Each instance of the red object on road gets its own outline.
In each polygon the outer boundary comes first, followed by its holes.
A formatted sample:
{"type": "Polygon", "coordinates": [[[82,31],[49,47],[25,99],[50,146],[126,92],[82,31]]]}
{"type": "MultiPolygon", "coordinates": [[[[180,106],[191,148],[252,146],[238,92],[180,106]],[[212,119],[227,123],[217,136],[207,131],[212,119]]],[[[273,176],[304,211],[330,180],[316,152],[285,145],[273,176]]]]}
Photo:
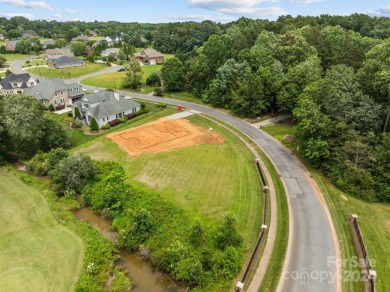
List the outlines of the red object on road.
{"type": "Polygon", "coordinates": [[[182,106],[180,105],[178,105],[178,110],[181,111],[182,110],[182,106]]]}

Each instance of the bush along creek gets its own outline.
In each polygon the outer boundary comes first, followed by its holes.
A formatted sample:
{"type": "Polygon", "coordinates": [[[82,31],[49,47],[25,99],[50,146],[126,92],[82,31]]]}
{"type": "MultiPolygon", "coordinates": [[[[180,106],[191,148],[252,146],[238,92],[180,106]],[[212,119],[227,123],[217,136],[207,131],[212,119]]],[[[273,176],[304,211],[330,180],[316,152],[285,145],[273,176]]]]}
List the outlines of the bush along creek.
{"type": "MultiPolygon", "coordinates": [[[[54,150],[46,154],[38,154],[28,162],[27,169],[40,175],[48,175],[57,186],[57,194],[74,199],[76,193],[81,193],[84,203],[94,211],[112,220],[112,229],[118,232],[117,243],[118,247],[125,249],[129,252],[141,251],[143,257],[148,259],[157,268],[170,274],[177,280],[187,282],[193,291],[225,291],[232,286],[232,280],[241,270],[244,249],[242,236],[237,232],[236,219],[227,213],[218,225],[199,221],[192,217],[181,208],[167,201],[157,194],[138,189],[129,184],[122,166],[113,162],[92,161],[88,156],[81,154],[69,154],[62,150],[54,150]]],[[[79,286],[81,287],[89,285],[89,281],[80,279],[79,286]]],[[[87,265],[85,269],[86,274],[93,267],[87,265]]],[[[124,280],[119,275],[113,279],[124,280]]],[[[120,269],[116,273],[123,273],[120,269]]],[[[101,278],[98,283],[102,283],[101,278]]]]}

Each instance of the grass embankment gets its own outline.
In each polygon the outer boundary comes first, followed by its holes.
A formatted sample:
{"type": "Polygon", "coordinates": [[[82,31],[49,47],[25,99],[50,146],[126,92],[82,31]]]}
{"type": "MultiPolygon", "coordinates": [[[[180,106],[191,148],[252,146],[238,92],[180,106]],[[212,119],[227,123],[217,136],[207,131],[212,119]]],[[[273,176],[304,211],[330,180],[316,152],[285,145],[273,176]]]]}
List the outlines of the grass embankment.
{"type": "MultiPolygon", "coordinates": [[[[390,242],[390,206],[385,204],[365,202],[343,192],[334,186],[325,176],[321,171],[314,169],[297,153],[297,154],[310,172],[321,190],[325,198],[335,226],[340,246],[342,259],[346,260],[346,266],[343,266],[343,291],[363,291],[363,282],[354,280],[357,279],[360,271],[359,267],[354,267],[351,258],[357,256],[356,249],[353,242],[351,228],[348,222],[348,217],[352,214],[357,214],[360,227],[363,233],[365,243],[368,251],[369,257],[375,261],[373,269],[377,271],[378,276],[376,282],[376,287],[378,291],[386,291],[390,290],[390,279],[387,275],[390,268],[390,249],[387,243],[390,242]]],[[[295,142],[287,142],[283,136],[288,134],[294,135],[296,127],[273,125],[262,128],[267,132],[272,135],[291,148],[294,148],[295,142]]]]}
{"type": "Polygon", "coordinates": [[[68,291],[73,290],[79,277],[83,260],[83,244],[80,238],[63,226],[54,218],[40,190],[24,183],[15,175],[2,168],[0,172],[0,220],[1,224],[0,235],[0,291],[68,291]]]}
{"type": "MultiPolygon", "coordinates": [[[[116,87],[117,89],[121,89],[122,80],[125,76],[127,72],[121,71],[123,72],[116,72],[104,74],[84,79],[81,82],[81,84],[104,88],[112,88],[116,87]]],[[[162,65],[146,65],[141,67],[143,72],[142,88],[141,93],[147,94],[153,91],[156,88],[151,86],[146,85],[146,80],[152,73],[157,72],[161,70],[162,65]]],[[[139,91],[135,91],[139,93],[139,91]]]]}
{"type": "Polygon", "coordinates": [[[66,79],[75,78],[86,75],[103,70],[108,66],[101,64],[93,63],[86,61],[85,65],[80,67],[61,69],[55,69],[43,67],[44,68],[35,68],[27,69],[27,71],[33,74],[48,78],[57,78],[66,79]]]}
{"type": "Polygon", "coordinates": [[[207,224],[218,224],[226,212],[234,214],[238,220],[238,228],[245,238],[245,245],[248,251],[247,256],[253,251],[260,230],[263,208],[262,186],[253,163],[253,155],[240,140],[227,130],[199,116],[191,116],[189,120],[206,128],[211,127],[225,137],[225,144],[200,145],[162,153],[129,157],[114,143],[106,137],[101,137],[77,147],[73,151],[85,153],[98,160],[112,160],[120,163],[124,168],[131,184],[146,190],[158,192],[166,200],[180,206],[191,216],[207,224]]]}
{"type": "Polygon", "coordinates": [[[27,58],[31,58],[37,56],[33,54],[1,54],[1,56],[5,58],[8,61],[6,62],[10,62],[27,58]]]}
{"type": "Polygon", "coordinates": [[[23,65],[22,67],[32,67],[46,65],[48,64],[46,60],[42,59],[34,59],[32,60],[26,61],[23,65]]]}
{"type": "Polygon", "coordinates": [[[70,147],[76,147],[90,141],[114,131],[124,130],[128,128],[137,126],[151,121],[177,112],[175,109],[170,107],[162,108],[153,103],[149,103],[145,102],[146,108],[150,112],[142,115],[131,120],[126,123],[120,124],[108,130],[101,131],[100,133],[92,135],[85,135],[83,130],[77,129],[71,129],[68,122],[64,122],[64,120],[67,116],[67,113],[59,115],[54,113],[48,112],[44,116],[55,121],[59,124],[62,125],[67,134],[67,138],[65,142],[71,143],[70,147]]]}

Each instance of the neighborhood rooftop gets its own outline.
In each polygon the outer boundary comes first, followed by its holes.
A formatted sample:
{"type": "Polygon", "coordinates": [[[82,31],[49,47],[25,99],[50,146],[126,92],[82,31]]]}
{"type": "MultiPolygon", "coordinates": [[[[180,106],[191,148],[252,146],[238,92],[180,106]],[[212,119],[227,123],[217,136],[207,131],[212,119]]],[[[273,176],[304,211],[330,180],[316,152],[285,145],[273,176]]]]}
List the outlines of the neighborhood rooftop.
{"type": "Polygon", "coordinates": [[[34,96],[40,100],[50,100],[54,92],[57,92],[63,90],[68,90],[68,94],[71,96],[80,95],[83,91],[82,87],[76,83],[71,84],[67,84],[62,80],[58,78],[51,79],[44,79],[36,86],[32,88],[27,88],[24,92],[28,95],[34,96]],[[76,88],[80,90],[72,90],[76,88]]]}
{"type": "Polygon", "coordinates": [[[2,88],[5,89],[11,89],[14,87],[10,84],[13,83],[23,83],[20,88],[26,88],[29,86],[25,83],[27,83],[31,77],[30,74],[26,73],[20,74],[14,74],[12,73],[7,76],[2,80],[0,82],[2,88]]]}

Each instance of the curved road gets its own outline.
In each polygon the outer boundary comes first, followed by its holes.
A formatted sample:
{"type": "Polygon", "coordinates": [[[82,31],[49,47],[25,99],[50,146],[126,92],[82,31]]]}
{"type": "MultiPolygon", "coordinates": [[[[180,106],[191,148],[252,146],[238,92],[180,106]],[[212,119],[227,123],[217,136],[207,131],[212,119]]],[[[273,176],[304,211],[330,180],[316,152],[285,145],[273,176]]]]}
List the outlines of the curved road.
{"type": "Polygon", "coordinates": [[[285,186],[290,206],[292,224],[293,228],[290,232],[290,244],[287,259],[280,283],[279,289],[283,291],[295,291],[299,292],[310,291],[322,291],[326,292],[339,290],[338,284],[339,276],[334,262],[338,255],[336,235],[330,218],[327,213],[327,207],[321,196],[314,188],[306,171],[301,165],[297,158],[290,153],[286,148],[266,133],[255,128],[242,120],[220,111],[204,106],[187,102],[133,93],[124,92],[122,93],[140,99],[157,102],[162,102],[174,105],[179,105],[199,111],[224,122],[232,126],[248,136],[266,153],[276,167],[285,186]]]}
{"type": "MultiPolygon", "coordinates": [[[[224,122],[239,130],[253,140],[268,156],[275,166],[284,184],[289,205],[290,217],[290,230],[289,243],[281,279],[277,290],[302,292],[307,291],[337,291],[341,290],[340,284],[341,278],[339,271],[334,264],[339,255],[337,240],[333,225],[324,200],[312,184],[308,174],[296,157],[292,155],[286,148],[266,133],[257,129],[245,122],[221,111],[197,104],[165,98],[144,95],[135,93],[123,92],[123,94],[148,101],[161,102],[173,105],[179,105],[199,111],[224,122]]],[[[12,62],[11,69],[15,74],[24,72],[21,67],[25,60],[12,62]]],[[[98,75],[117,70],[120,67],[103,70],[90,75],[98,75]]],[[[81,78],[66,81],[69,82],[78,82],[81,78]]],[[[95,87],[84,86],[85,88],[96,89],[95,87]]]]}

